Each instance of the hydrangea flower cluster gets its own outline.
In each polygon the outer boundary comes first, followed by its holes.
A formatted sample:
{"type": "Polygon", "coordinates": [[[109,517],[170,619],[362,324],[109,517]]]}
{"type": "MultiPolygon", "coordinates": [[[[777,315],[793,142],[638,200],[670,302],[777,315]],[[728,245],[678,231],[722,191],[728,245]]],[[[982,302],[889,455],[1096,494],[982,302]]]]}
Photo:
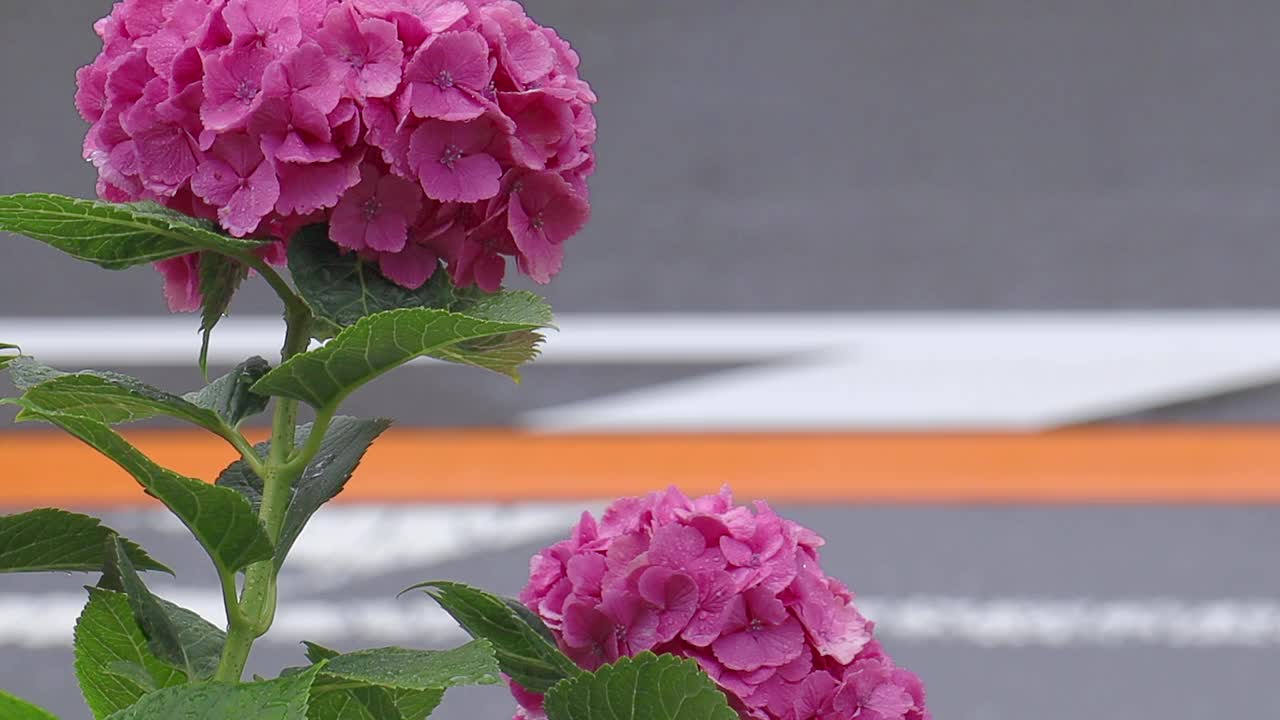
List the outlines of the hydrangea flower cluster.
{"type": "MultiPolygon", "coordinates": [[[[215,220],[233,235],[285,239],[305,224],[328,221],[332,242],[377,264],[385,276],[407,288],[421,287],[443,260],[457,284],[497,290],[509,256],[534,281],[546,283],[562,267],[563,242],[583,228],[589,214],[587,179],[594,169],[595,94],[578,75],[579,56],[552,30],[538,25],[512,0],[124,0],[94,26],[105,47],[95,61],[78,72],[77,109],[91,125],[83,151],[99,172],[99,196],[115,202],[152,200],[194,216],[215,220]]],[[[194,309],[199,303],[195,256],[162,262],[172,309],[194,309]]],[[[283,261],[282,241],[265,253],[271,262],[283,261]]]]}
{"type": "MultiPolygon", "coordinates": [[[[564,652],[586,670],[647,650],[692,658],[717,682],[743,717],[765,720],[928,720],[923,685],[914,674],[895,665],[872,635],[872,624],[860,615],[847,588],[821,571],[818,550],[824,541],[812,531],[779,516],[763,501],[750,508],[734,505],[728,491],[692,500],[673,488],[664,493],[615,501],[598,522],[586,512],[570,538],[542,551],[531,560],[531,579],[519,598],[550,626],[564,652]]],[[[521,707],[516,720],[543,719],[541,697],[513,684],[513,692],[521,707]]]]}

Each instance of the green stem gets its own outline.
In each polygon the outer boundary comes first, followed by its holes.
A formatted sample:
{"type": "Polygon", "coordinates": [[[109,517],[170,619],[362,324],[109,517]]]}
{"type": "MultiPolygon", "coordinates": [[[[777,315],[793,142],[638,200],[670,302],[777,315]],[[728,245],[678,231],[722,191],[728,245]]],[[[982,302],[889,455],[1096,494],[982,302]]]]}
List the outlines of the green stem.
{"type": "Polygon", "coordinates": [[[316,416],[305,444],[292,453],[283,468],[287,472],[296,473],[299,477],[307,465],[319,451],[329,426],[336,412],[336,406],[331,405],[317,411],[316,416]]]}
{"type": "MultiPolygon", "coordinates": [[[[284,465],[294,450],[294,441],[297,416],[298,400],[278,397],[273,422],[271,453],[268,462],[269,467],[276,467],[284,465]]],[[[286,313],[287,330],[285,343],[281,353],[282,362],[306,350],[310,339],[310,312],[303,306],[301,310],[289,308],[286,313]]]]}
{"type": "MultiPolygon", "coordinates": [[[[234,577],[223,583],[224,597],[229,591],[227,640],[215,679],[226,682],[239,682],[254,642],[268,631],[274,619],[277,600],[277,566],[274,558],[256,563],[246,569],[244,586],[238,602],[234,601],[234,577]]],[[[306,463],[293,463],[298,404],[296,400],[281,398],[276,401],[272,427],[271,450],[265,463],[258,462],[255,469],[263,481],[263,494],[258,515],[274,545],[279,539],[292,488],[306,463]]],[[[286,339],[281,353],[283,362],[306,350],[310,339],[311,313],[301,301],[292,304],[286,299],[286,339]]],[[[270,276],[260,270],[270,283],[270,276]]]]}
{"type": "Polygon", "coordinates": [[[262,477],[265,473],[265,467],[251,443],[237,430],[232,430],[222,435],[240,454],[243,460],[257,476],[262,477]]]}
{"type": "Polygon", "coordinates": [[[293,290],[280,274],[265,261],[251,253],[244,253],[235,256],[243,263],[258,273],[268,284],[284,303],[287,316],[291,314],[309,314],[306,304],[293,290]]]}
{"type": "Polygon", "coordinates": [[[240,683],[255,637],[250,626],[233,622],[229,625],[219,665],[213,678],[215,682],[234,683],[240,683]]]}
{"type": "Polygon", "coordinates": [[[219,665],[213,679],[222,682],[238,682],[241,676],[254,640],[251,630],[251,624],[244,614],[236,595],[235,574],[224,572],[219,568],[222,590],[228,625],[227,635],[219,665]]]}

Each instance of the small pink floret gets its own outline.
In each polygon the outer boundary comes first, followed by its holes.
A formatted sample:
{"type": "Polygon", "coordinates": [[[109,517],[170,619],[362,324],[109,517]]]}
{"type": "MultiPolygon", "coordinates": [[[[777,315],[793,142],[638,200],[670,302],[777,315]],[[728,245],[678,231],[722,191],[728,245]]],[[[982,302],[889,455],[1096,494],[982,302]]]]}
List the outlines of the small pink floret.
{"type": "Polygon", "coordinates": [[[390,174],[384,174],[374,165],[367,165],[362,172],[362,182],[346,194],[331,215],[330,236],[337,244],[352,250],[370,250],[386,253],[399,253],[407,245],[409,228],[414,224],[422,208],[422,198],[413,183],[390,174]]]}

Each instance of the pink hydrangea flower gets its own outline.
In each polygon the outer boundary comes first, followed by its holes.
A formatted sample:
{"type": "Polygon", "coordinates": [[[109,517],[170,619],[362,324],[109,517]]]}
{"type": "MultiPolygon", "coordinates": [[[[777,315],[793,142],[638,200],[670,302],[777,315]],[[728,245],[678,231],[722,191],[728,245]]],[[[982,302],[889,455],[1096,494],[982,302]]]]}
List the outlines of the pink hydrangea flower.
{"type": "Polygon", "coordinates": [[[504,255],[514,255],[518,252],[507,225],[505,214],[496,213],[473,229],[458,253],[454,255],[450,265],[450,271],[456,282],[462,285],[474,285],[488,292],[496,291],[501,285],[506,262],[504,255]]]}
{"type": "Polygon", "coordinates": [[[502,168],[497,159],[487,152],[496,131],[490,124],[479,121],[454,123],[432,120],[420,125],[410,138],[409,159],[427,196],[438,201],[471,203],[492,198],[499,193],[502,168]]]}
{"type": "MultiPolygon", "coordinates": [[[[102,54],[77,74],[76,109],[89,124],[83,155],[98,169],[98,194],[114,202],[149,200],[217,221],[231,234],[278,240],[263,256],[280,263],[290,233],[307,224],[328,222],[334,243],[377,264],[390,280],[415,289],[444,267],[458,284],[498,290],[510,264],[539,283],[549,282],[563,264],[563,243],[585,225],[590,211],[587,182],[594,169],[595,95],[578,74],[578,56],[554,31],[536,24],[513,0],[122,0],[94,28],[103,42],[102,54]]],[[[171,308],[184,311],[198,307],[198,263],[194,256],[161,264],[171,308]]]]}
{"type": "Polygon", "coordinates": [[[157,77],[147,84],[143,97],[130,111],[121,116],[122,128],[132,136],[138,154],[140,179],[144,188],[160,196],[171,197],[191,178],[199,162],[197,142],[191,128],[182,124],[184,108],[173,105],[174,101],[166,99],[167,91],[164,80],[157,77]]]}
{"type": "Polygon", "coordinates": [[[407,230],[407,241],[402,249],[396,252],[366,253],[366,257],[377,260],[379,266],[386,277],[406,287],[418,287],[431,278],[440,267],[441,262],[457,256],[459,249],[465,241],[465,231],[454,206],[443,204],[432,207],[429,212],[421,213],[419,221],[407,230]]]}
{"type": "Polygon", "coordinates": [[[231,35],[235,47],[252,46],[270,49],[277,54],[297,47],[302,37],[301,27],[298,19],[299,11],[297,0],[229,0],[222,13],[222,17],[231,35]]]}
{"type": "Polygon", "coordinates": [[[398,253],[406,247],[409,227],[415,222],[422,208],[422,198],[413,183],[390,174],[383,174],[374,165],[367,165],[362,171],[362,182],[344,196],[332,213],[330,231],[332,239],[341,246],[354,250],[372,250],[384,253],[398,253]]]}
{"type": "Polygon", "coordinates": [[[373,16],[386,18],[396,22],[401,37],[407,47],[419,47],[428,37],[445,31],[468,15],[468,5],[461,0],[357,0],[357,6],[361,11],[373,16]]]}
{"type": "Polygon", "coordinates": [[[575,120],[572,109],[565,101],[564,91],[540,89],[522,93],[501,93],[498,97],[501,110],[516,123],[516,130],[508,139],[510,152],[525,168],[542,170],[563,150],[572,148],[575,135],[575,120]]]}
{"type": "Polygon", "coordinates": [[[804,632],[799,622],[776,595],[764,587],[754,587],[732,598],[728,612],[723,618],[721,633],[711,646],[715,656],[726,668],[743,671],[751,671],[766,667],[779,667],[799,658],[804,642],[804,632]]]}
{"type": "Polygon", "coordinates": [[[295,96],[293,99],[267,98],[254,113],[249,124],[249,132],[257,138],[262,151],[277,161],[307,165],[327,162],[341,158],[341,150],[333,143],[333,131],[328,118],[312,104],[295,96]]]}
{"type": "MultiPolygon", "coordinates": [[[[586,513],[569,538],[540,552],[531,561],[529,582],[519,598],[550,627],[564,653],[588,670],[646,650],[692,658],[716,681],[743,718],[766,720],[929,720],[923,685],[914,674],[895,665],[872,636],[872,624],[861,616],[844,586],[821,571],[818,548],[823,542],[817,534],[777,515],[767,504],[735,508],[728,491],[692,500],[673,488],[664,493],[618,500],[607,509],[600,521],[586,513]]],[[[513,693],[520,707],[516,720],[543,720],[542,698],[513,683],[513,693]]]]}
{"type": "Polygon", "coordinates": [[[187,255],[158,262],[156,266],[165,278],[165,295],[169,309],[173,312],[193,311],[199,309],[201,302],[199,287],[197,255],[187,255]]]}
{"type": "Polygon", "coordinates": [[[508,214],[510,231],[520,252],[519,263],[521,270],[537,282],[546,283],[560,270],[563,262],[563,242],[584,228],[591,211],[586,200],[578,194],[564,178],[553,172],[541,172],[521,178],[514,186],[508,214]]]}
{"type": "Polygon", "coordinates": [[[215,133],[237,129],[243,126],[250,114],[260,104],[264,72],[273,60],[272,51],[260,46],[247,46],[242,48],[229,49],[205,56],[204,102],[201,117],[207,129],[215,133]]]}
{"type": "Polygon", "coordinates": [[[386,21],[374,18],[361,19],[352,6],[340,6],[331,11],[326,17],[317,38],[330,59],[335,76],[342,79],[352,94],[362,99],[385,97],[395,92],[402,79],[403,47],[397,36],[396,26],[386,21]]]}
{"type": "Polygon", "coordinates": [[[405,78],[408,85],[407,106],[418,118],[436,118],[449,121],[464,121],[476,118],[484,113],[486,106],[482,94],[493,77],[493,66],[490,60],[490,49],[482,35],[473,31],[441,33],[418,50],[406,69],[405,78]]]}
{"type": "Polygon", "coordinates": [[[309,44],[294,49],[269,66],[264,74],[263,89],[266,97],[286,100],[292,103],[302,102],[326,116],[336,109],[343,95],[341,83],[334,82],[328,57],[319,45],[309,44]]]}
{"type": "Polygon", "coordinates": [[[274,208],[280,192],[279,183],[273,163],[264,154],[260,145],[247,135],[227,135],[219,139],[197,169],[191,183],[192,191],[205,202],[218,208],[218,218],[229,232],[237,236],[246,236],[256,231],[263,218],[274,208]]]}

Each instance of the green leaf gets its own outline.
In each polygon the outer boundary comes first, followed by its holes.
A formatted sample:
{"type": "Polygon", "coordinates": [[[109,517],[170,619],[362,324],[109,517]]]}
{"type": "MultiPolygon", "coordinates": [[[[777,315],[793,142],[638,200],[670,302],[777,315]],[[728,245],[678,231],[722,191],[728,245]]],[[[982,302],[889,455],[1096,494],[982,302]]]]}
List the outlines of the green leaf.
{"type": "Polygon", "coordinates": [[[555,636],[538,615],[518,600],[510,597],[501,597],[502,601],[522,620],[535,630],[545,641],[554,646],[557,642],[555,636]]]}
{"type": "Polygon", "coordinates": [[[20,356],[12,360],[9,369],[11,380],[18,389],[25,391],[44,382],[67,375],[66,373],[44,365],[27,356],[20,356]]]}
{"type": "Polygon", "coordinates": [[[310,641],[303,641],[302,644],[304,646],[307,659],[313,663],[317,663],[331,659],[340,655],[342,653],[310,641]]]}
{"type": "MultiPolygon", "coordinates": [[[[351,682],[331,676],[322,675],[313,686],[311,708],[308,715],[311,720],[422,720],[430,715],[443,698],[443,689],[403,690],[370,685],[351,687],[351,682]]],[[[340,656],[338,652],[311,642],[304,642],[307,658],[315,664],[340,656]]]]}
{"type": "Polygon", "coordinates": [[[90,371],[63,373],[48,368],[37,369],[24,360],[20,365],[23,384],[39,378],[45,378],[37,384],[28,386],[18,403],[41,414],[69,415],[88,419],[107,425],[127,423],[163,415],[189,422],[225,437],[231,430],[216,411],[199,406],[186,399],[151,386],[131,377],[108,372],[90,371]]]}
{"type": "MultiPolygon", "coordinates": [[[[277,566],[282,564],[287,554],[313,514],[323,505],[341,492],[359,464],[368,448],[392,423],[387,419],[362,419],[340,416],[333,419],[318,450],[292,488],[291,495],[277,545],[277,566]]],[[[311,432],[308,426],[296,434],[299,442],[305,442],[311,432]]]]}
{"type": "Polygon", "coordinates": [[[57,720],[56,716],[39,707],[0,690],[0,718],[7,720],[57,720]]]}
{"type": "Polygon", "coordinates": [[[545,695],[545,710],[549,720],[739,720],[739,716],[729,705],[725,695],[694,661],[670,655],[659,656],[646,652],[631,658],[622,658],[614,664],[560,683],[545,695]]]}
{"type": "Polygon", "coordinates": [[[188,217],[153,203],[118,204],[47,194],[0,195],[0,230],[24,235],[46,243],[78,259],[94,263],[107,269],[117,270],[205,250],[227,253],[246,253],[263,245],[261,241],[236,239],[221,233],[213,223],[188,217]]]}
{"type": "Polygon", "coordinates": [[[192,658],[193,668],[198,678],[207,678],[212,676],[217,668],[225,641],[225,632],[220,628],[197,613],[162,598],[157,598],[160,605],[178,631],[180,641],[187,650],[187,655],[192,658]]]}
{"type": "Polygon", "coordinates": [[[323,671],[326,676],[390,689],[407,690],[442,690],[461,685],[492,685],[500,682],[498,665],[494,657],[492,645],[484,640],[477,640],[463,646],[446,651],[414,650],[395,647],[366,650],[337,656],[328,660],[323,671]]]}
{"type": "Polygon", "coordinates": [[[198,262],[200,291],[202,298],[201,323],[202,343],[199,358],[199,365],[203,373],[207,371],[207,357],[212,330],[227,312],[235,293],[241,284],[248,276],[248,267],[235,259],[212,252],[206,251],[201,253],[198,262]]]}
{"type": "Polygon", "coordinates": [[[313,335],[319,339],[326,339],[363,318],[384,311],[406,308],[428,308],[449,310],[459,299],[446,272],[439,270],[418,290],[409,290],[387,280],[376,267],[362,260],[357,253],[343,252],[341,248],[329,240],[328,226],[321,224],[306,227],[291,238],[288,251],[290,274],[298,291],[320,322],[313,329],[313,335]]]}
{"type": "Polygon", "coordinates": [[[111,674],[135,683],[147,692],[153,692],[159,689],[155,684],[155,680],[140,663],[119,661],[111,664],[105,671],[111,674]]]}
{"type": "Polygon", "coordinates": [[[393,690],[389,691],[404,720],[425,720],[438,706],[443,698],[443,691],[439,690],[414,691],[409,690],[393,690]]]}
{"type": "Polygon", "coordinates": [[[526,331],[460,344],[453,348],[445,348],[437,355],[440,359],[496,372],[519,382],[520,376],[517,368],[536,359],[543,339],[542,334],[526,331]]]}
{"type": "Polygon", "coordinates": [[[253,563],[271,558],[274,554],[271,542],[250,503],[234,490],[214,486],[173,472],[157,465],[108,427],[88,418],[42,412],[21,400],[21,404],[34,416],[56,425],[114,461],[133,476],[149,493],[163,502],[191,531],[223,573],[232,573],[253,563]]]}
{"type": "MultiPolygon", "coordinates": [[[[352,687],[341,681],[328,681],[322,676],[313,686],[307,717],[311,720],[404,720],[404,716],[396,704],[391,692],[383,688],[370,686],[362,687],[352,687]]],[[[440,690],[428,691],[439,699],[443,694],[440,690]]]]}
{"type": "Polygon", "coordinates": [[[116,535],[115,531],[102,525],[99,519],[58,509],[46,508],[8,516],[0,516],[0,573],[57,571],[62,572],[96,572],[104,569],[104,545],[111,538],[116,537],[130,562],[139,569],[174,573],[169,568],[153,559],[139,546],[116,535]]]}
{"type": "MultiPolygon", "coordinates": [[[[235,491],[247,500],[256,513],[260,510],[264,489],[264,480],[253,471],[245,461],[241,459],[235,461],[221,472],[215,482],[216,486],[225,488],[235,491]]],[[[262,459],[268,458],[271,442],[256,443],[253,450],[262,459]]],[[[296,432],[301,433],[305,430],[309,431],[310,425],[299,427],[296,432]]]]}
{"type": "Polygon", "coordinates": [[[17,345],[6,343],[0,343],[0,370],[4,370],[14,361],[21,357],[21,350],[17,345]]]}
{"type": "Polygon", "coordinates": [[[183,399],[201,408],[215,412],[229,427],[237,427],[243,420],[263,412],[269,403],[269,398],[252,392],[250,388],[271,369],[269,363],[261,357],[254,356],[237,365],[231,372],[217,379],[201,390],[185,395],[183,399]]]}
{"type": "Polygon", "coordinates": [[[147,639],[150,650],[159,659],[184,670],[191,680],[209,679],[216,671],[225,641],[225,634],[197,614],[161,600],[152,594],[135,571],[122,544],[115,538],[107,540],[113,547],[111,554],[113,565],[107,571],[108,577],[119,582],[120,588],[126,593],[135,618],[147,639]]]}
{"type": "Polygon", "coordinates": [[[198,683],[165,689],[147,696],[131,707],[110,716],[110,720],[194,720],[208,718],[247,720],[304,720],[307,716],[309,694],[321,666],[315,666],[304,672],[268,681],[242,684],[214,683],[198,683]]]}
{"type": "MultiPolygon", "coordinates": [[[[289,551],[311,517],[320,507],[341,492],[371,444],[392,422],[386,419],[361,419],[339,416],[333,419],[318,450],[290,491],[290,498],[279,538],[276,545],[276,565],[282,565],[289,551]]],[[[225,469],[217,481],[217,485],[235,490],[243,495],[256,507],[260,506],[263,489],[262,480],[242,459],[225,469]]],[[[305,443],[310,436],[312,425],[303,425],[296,430],[296,442],[305,443]]],[[[270,446],[269,441],[254,448],[264,458],[269,454],[270,446]]]]}
{"type": "Polygon", "coordinates": [[[483,358],[485,350],[470,349],[460,344],[497,336],[526,332],[549,325],[550,318],[545,306],[513,301],[504,304],[508,313],[507,319],[483,319],[431,309],[406,309],[389,311],[366,317],[340,333],[323,347],[293,357],[263,377],[254,387],[255,392],[301,400],[317,408],[333,407],[355,389],[384,373],[418,357],[431,356],[488,367],[515,375],[517,364],[510,364],[512,360],[526,359],[533,352],[513,355],[507,349],[490,359],[483,358]]]}
{"type": "Polygon", "coordinates": [[[75,673],[86,701],[96,718],[103,718],[132,705],[152,689],[184,684],[188,680],[182,672],[162,662],[150,652],[146,638],[138,625],[125,594],[97,588],[89,588],[89,601],[76,623],[74,637],[75,673]],[[150,682],[142,682],[119,671],[126,663],[140,666],[150,678],[150,682]]]}
{"type": "Polygon", "coordinates": [[[326,647],[322,644],[309,641],[302,641],[302,647],[306,649],[307,660],[310,660],[314,664],[326,660],[332,660],[342,654],[336,650],[326,647]]]}
{"type": "MultiPolygon", "coordinates": [[[[447,273],[440,269],[418,290],[408,290],[386,279],[375,266],[365,262],[355,253],[346,253],[329,241],[327,226],[315,225],[304,229],[292,239],[289,248],[290,271],[300,294],[312,309],[319,322],[313,327],[313,336],[324,340],[366,317],[391,310],[413,308],[442,310],[479,319],[502,322],[523,321],[536,328],[550,326],[550,310],[541,298],[526,291],[489,294],[473,288],[463,289],[454,287],[447,273]]],[[[515,368],[535,358],[542,337],[528,330],[461,343],[457,348],[446,348],[430,355],[440,359],[484,368],[516,378],[515,368]]]]}
{"type": "MultiPolygon", "coordinates": [[[[471,365],[503,374],[518,380],[517,367],[536,359],[543,337],[537,332],[523,331],[462,342],[455,347],[445,349],[438,357],[455,363],[471,365]]],[[[502,321],[522,317],[531,322],[540,322],[542,327],[550,327],[553,318],[549,307],[541,297],[526,291],[507,292],[490,294],[474,289],[460,291],[459,301],[451,308],[453,312],[484,320],[502,321]]]]}
{"type": "Polygon", "coordinates": [[[527,610],[519,612],[504,599],[467,585],[451,582],[427,582],[405,590],[423,589],[452,616],[471,636],[491,641],[502,671],[531,691],[544,693],[561,680],[577,676],[582,671],[557,648],[541,620],[527,610]]]}

